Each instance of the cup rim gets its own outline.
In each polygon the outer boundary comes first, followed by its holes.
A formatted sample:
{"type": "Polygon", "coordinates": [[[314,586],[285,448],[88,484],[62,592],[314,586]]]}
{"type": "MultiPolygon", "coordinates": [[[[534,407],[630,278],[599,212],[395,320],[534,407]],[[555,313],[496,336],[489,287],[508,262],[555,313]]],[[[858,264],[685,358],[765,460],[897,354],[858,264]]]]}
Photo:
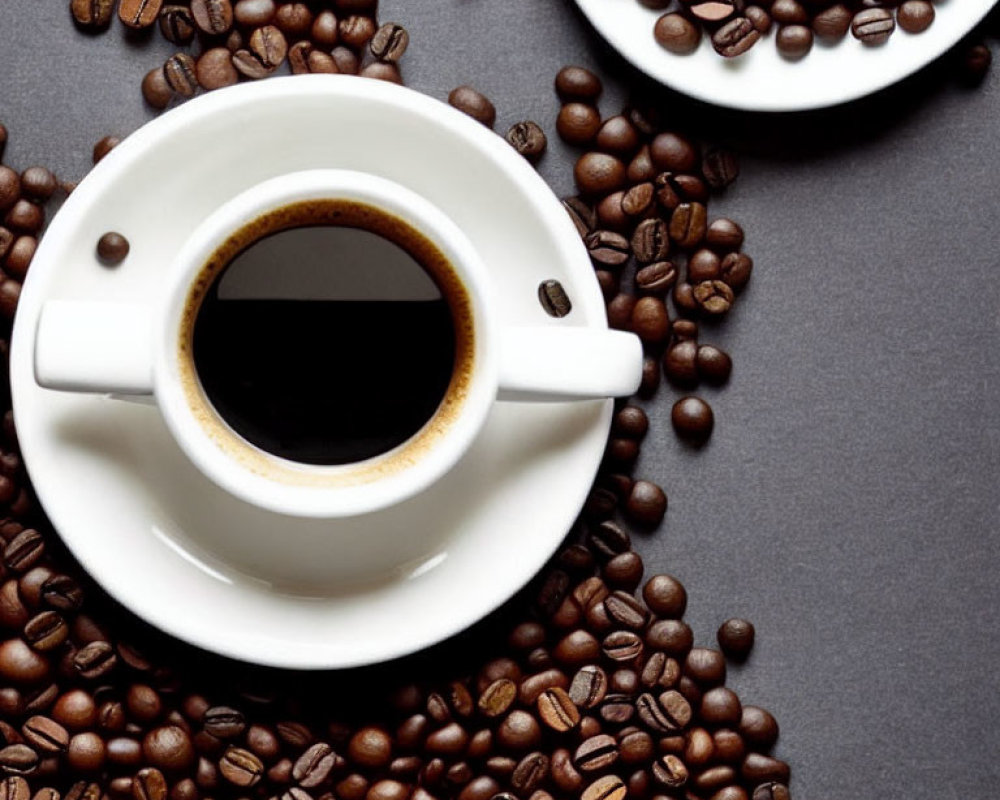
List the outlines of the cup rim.
{"type": "Polygon", "coordinates": [[[206,218],[182,246],[171,269],[173,283],[157,313],[154,353],[154,395],[167,427],[185,454],[203,474],[232,495],[266,510],[297,517],[338,517],[360,515],[399,503],[427,488],[459,461],[483,426],[497,393],[496,325],[487,302],[489,275],[475,248],[454,222],[431,202],[394,181],[372,174],[350,169],[312,169],[288,173],[264,181],[231,198],[206,218]],[[398,218],[428,239],[443,255],[465,291],[472,344],[467,375],[453,379],[441,404],[428,422],[404,442],[386,452],[352,464],[324,466],[291,461],[256,447],[233,430],[213,407],[179,345],[185,323],[185,310],[205,264],[234,232],[273,211],[314,200],[340,200],[369,205],[398,218]]]}

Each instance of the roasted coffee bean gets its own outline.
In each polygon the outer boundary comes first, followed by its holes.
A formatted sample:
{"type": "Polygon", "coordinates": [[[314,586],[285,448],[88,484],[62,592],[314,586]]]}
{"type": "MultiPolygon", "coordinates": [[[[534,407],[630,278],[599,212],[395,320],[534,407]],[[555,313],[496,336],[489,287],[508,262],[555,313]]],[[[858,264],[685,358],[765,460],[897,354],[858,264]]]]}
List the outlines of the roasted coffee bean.
{"type": "Polygon", "coordinates": [[[370,42],[369,47],[372,54],[377,60],[396,63],[405,51],[409,43],[409,35],[405,28],[395,23],[384,23],[375,33],[370,42]]]}
{"type": "Polygon", "coordinates": [[[627,178],[629,183],[636,184],[647,182],[651,182],[657,173],[657,169],[653,163],[648,145],[642,145],[637,153],[629,163],[627,169],[627,178]]]}
{"type": "Polygon", "coordinates": [[[698,153],[692,142],[679,134],[671,132],[662,132],[655,136],[650,144],[650,154],[653,162],[659,170],[676,173],[688,172],[696,168],[698,161],[698,153]]]}
{"type": "Polygon", "coordinates": [[[462,85],[451,91],[448,96],[448,103],[489,128],[493,127],[496,117],[496,109],[490,100],[484,95],[470,86],[462,85]]]}
{"type": "Polygon", "coordinates": [[[159,67],[149,71],[144,77],[141,84],[141,90],[145,101],[153,108],[162,109],[166,107],[174,96],[173,92],[165,77],[163,69],[159,67]]]}
{"type": "Polygon", "coordinates": [[[706,313],[714,316],[726,314],[732,306],[734,299],[733,289],[726,283],[720,280],[702,281],[693,287],[694,298],[700,309],[706,313]]]}
{"type": "Polygon", "coordinates": [[[654,207],[655,201],[654,187],[652,182],[643,182],[631,187],[621,198],[621,208],[625,215],[638,218],[646,215],[654,207]]]}
{"type": "Polygon", "coordinates": [[[733,0],[695,0],[688,8],[691,15],[700,21],[709,25],[719,24],[728,19],[735,13],[736,7],[733,0]]]}
{"type": "Polygon", "coordinates": [[[597,779],[585,788],[581,795],[581,800],[625,800],[628,795],[628,788],[621,778],[615,775],[608,775],[597,779]]]}
{"type": "Polygon", "coordinates": [[[21,195],[21,184],[20,177],[16,171],[4,165],[0,164],[0,212],[7,211],[17,202],[21,195]]]}
{"type": "Polygon", "coordinates": [[[547,139],[543,130],[538,124],[529,120],[516,123],[509,128],[505,136],[506,140],[513,146],[516,151],[533,163],[539,159],[546,149],[547,145],[547,139]]]}
{"type": "Polygon", "coordinates": [[[195,66],[196,77],[200,86],[208,91],[236,84],[239,78],[239,74],[233,64],[232,53],[225,47],[210,48],[202,53],[197,60],[195,66]]]}
{"type": "Polygon", "coordinates": [[[125,706],[131,718],[141,723],[148,723],[153,721],[161,715],[163,710],[163,703],[158,693],[150,686],[138,682],[129,686],[125,696],[125,706]]]}
{"type": "Polygon", "coordinates": [[[739,291],[745,286],[749,279],[753,268],[753,260],[744,253],[730,253],[723,257],[721,264],[721,280],[735,292],[739,291]]]}
{"type": "Polygon", "coordinates": [[[658,261],[647,265],[638,270],[635,276],[635,284],[638,291],[654,294],[664,294],[674,285],[677,279],[677,270],[670,261],[658,261]]]}
{"type": "Polygon", "coordinates": [[[162,772],[155,768],[148,767],[139,770],[136,774],[131,788],[134,800],[166,800],[168,793],[168,788],[166,780],[162,772]]]}
{"type": "Polygon", "coordinates": [[[788,788],[785,784],[777,782],[770,782],[757,785],[753,792],[752,800],[792,800],[788,788]]]}
{"type": "Polygon", "coordinates": [[[736,731],[729,729],[716,729],[712,734],[715,758],[718,762],[737,764],[742,762],[746,752],[746,748],[741,736],[736,731]]]}
{"type": "Polygon", "coordinates": [[[691,768],[696,770],[708,766],[715,756],[715,746],[711,735],[706,729],[698,727],[688,731],[683,756],[685,763],[691,768]]]}
{"type": "Polygon", "coordinates": [[[129,28],[138,29],[146,29],[154,24],[161,10],[162,0],[120,0],[118,8],[118,15],[121,22],[129,28]]]}
{"type": "MultiPolygon", "coordinates": [[[[632,311],[630,329],[639,336],[642,341],[648,344],[661,344],[668,339],[670,331],[670,322],[665,304],[662,299],[654,296],[642,296],[637,299],[632,311]]],[[[634,442],[635,448],[635,455],[638,456],[638,446],[634,442]]]]}
{"type": "Polygon", "coordinates": [[[611,735],[602,734],[586,738],[578,747],[573,755],[573,763],[581,772],[598,772],[609,768],[616,763],[619,757],[619,749],[616,740],[611,735]]]}
{"type": "Polygon", "coordinates": [[[69,629],[65,621],[58,612],[49,610],[41,612],[29,620],[24,626],[23,635],[26,641],[35,649],[41,651],[51,650],[64,643],[69,634],[69,629]]]}
{"type": "Polygon", "coordinates": [[[249,751],[238,747],[229,747],[219,762],[219,773],[230,783],[241,788],[246,788],[256,785],[260,780],[264,771],[263,764],[258,757],[249,751]]]}
{"type": "Polygon", "coordinates": [[[633,630],[643,629],[648,621],[648,613],[642,603],[629,593],[622,591],[615,591],[604,600],[604,606],[610,618],[617,624],[633,630]]]}
{"type": "Polygon", "coordinates": [[[598,149],[624,158],[631,158],[640,145],[639,134],[625,115],[617,115],[604,120],[595,135],[595,144],[598,149]]]}
{"type": "Polygon", "coordinates": [[[172,92],[181,97],[190,97],[194,95],[198,87],[195,59],[186,53],[178,53],[167,59],[163,67],[163,73],[167,84],[172,92]]]}
{"type": "Polygon", "coordinates": [[[581,237],[584,238],[596,228],[597,221],[594,209],[579,197],[571,197],[561,200],[562,204],[581,237]]]}
{"type": "Polygon", "coordinates": [[[682,203],[675,208],[671,216],[669,227],[669,238],[684,248],[693,248],[701,242],[707,229],[706,208],[702,203],[693,202],[691,203],[682,203]]]}
{"type": "MultiPolygon", "coordinates": [[[[275,14],[274,24],[282,33],[294,38],[307,35],[311,29],[314,17],[308,5],[302,2],[285,2],[278,5],[275,14]]],[[[370,39],[374,31],[374,22],[370,21],[364,42],[358,45],[359,48],[370,39]]]]}
{"type": "Polygon", "coordinates": [[[541,739],[541,729],[534,717],[522,710],[514,710],[501,722],[496,734],[497,743],[504,749],[514,751],[524,751],[529,750],[537,746],[541,739]]]}
{"type": "Polygon", "coordinates": [[[701,169],[706,181],[710,187],[716,190],[723,190],[737,179],[739,172],[739,163],[735,155],[731,151],[720,148],[710,148],[705,153],[702,159],[701,169]]]}
{"type": "Polygon", "coordinates": [[[754,644],[755,632],[754,626],[749,621],[735,618],[726,621],[721,625],[717,633],[717,637],[720,647],[727,656],[734,659],[743,659],[748,655],[754,644]]]}
{"type": "Polygon", "coordinates": [[[739,724],[742,713],[742,707],[737,695],[726,687],[716,687],[704,693],[700,708],[700,717],[708,726],[723,727],[733,727],[739,724]]]}
{"type": "Polygon", "coordinates": [[[636,699],[635,704],[640,721],[654,733],[663,735],[679,731],[684,725],[665,711],[655,697],[649,693],[643,693],[636,699]]]}
{"type": "Polygon", "coordinates": [[[159,26],[162,36],[168,41],[177,45],[186,45],[192,41],[195,31],[195,24],[193,16],[189,7],[182,5],[164,5],[159,12],[159,26]]]}
{"type": "Polygon", "coordinates": [[[303,788],[313,788],[323,783],[334,769],[344,764],[344,760],[333,751],[329,744],[322,742],[317,742],[309,747],[295,762],[292,771],[292,777],[303,788]]]}
{"type": "Polygon", "coordinates": [[[618,266],[627,261],[631,251],[628,240],[620,234],[611,231],[601,230],[587,235],[585,243],[593,263],[609,266],[618,266]]]}
{"type": "Polygon", "coordinates": [[[576,706],[586,709],[594,708],[602,702],[607,692],[608,686],[608,677],[602,668],[596,665],[584,665],[574,676],[568,692],[570,698],[576,706]]]}
{"type": "Polygon", "coordinates": [[[14,205],[10,208],[3,220],[3,225],[12,231],[32,235],[37,235],[44,225],[45,216],[44,209],[38,204],[23,198],[16,201],[14,205]]]}
{"type": "Polygon", "coordinates": [[[625,212],[622,206],[622,202],[625,196],[625,191],[619,190],[608,195],[599,201],[596,206],[596,211],[599,228],[607,229],[620,233],[626,233],[632,228],[633,220],[625,212]]]}
{"type": "Polygon", "coordinates": [[[670,788],[679,788],[687,783],[689,776],[687,767],[682,760],[675,755],[668,754],[654,761],[651,770],[653,778],[659,783],[670,788]]]}
{"type": "Polygon", "coordinates": [[[663,358],[663,367],[665,376],[673,385],[681,387],[692,387],[697,384],[699,377],[697,366],[697,359],[698,345],[694,340],[685,339],[675,343],[668,348],[663,358]]]}
{"type": "Polygon", "coordinates": [[[37,768],[40,760],[37,752],[30,746],[23,744],[11,744],[0,749],[0,770],[8,775],[18,776],[32,774],[37,768]]]}
{"type": "Polygon", "coordinates": [[[26,743],[40,752],[57,753],[65,751],[68,746],[70,737],[65,728],[54,720],[44,716],[37,715],[27,718],[21,729],[26,743]]]}
{"type": "Polygon", "coordinates": [[[693,642],[693,634],[689,626],[680,619],[662,619],[653,622],[647,629],[645,637],[646,644],[652,649],[662,651],[669,656],[676,658],[685,657],[693,642]]]}
{"type": "Polygon", "coordinates": [[[873,46],[885,43],[889,38],[895,29],[895,23],[892,12],[888,9],[879,7],[865,9],[855,14],[851,23],[851,32],[853,36],[867,46],[873,46]]]}
{"type": "Polygon", "coordinates": [[[287,41],[281,30],[273,25],[266,25],[254,30],[249,39],[249,51],[265,70],[272,71],[278,67],[285,59],[287,55],[287,41]]]}
{"type": "Polygon", "coordinates": [[[402,77],[398,67],[394,64],[386,62],[380,62],[376,61],[366,65],[362,68],[358,74],[363,77],[390,82],[398,85],[402,85],[402,77]]]}
{"type": "Polygon", "coordinates": [[[118,232],[109,232],[102,235],[98,241],[96,248],[97,257],[104,265],[111,266],[119,264],[127,257],[130,247],[128,240],[118,232]]]}
{"type": "Polygon", "coordinates": [[[20,174],[21,193],[27,198],[33,201],[43,203],[50,199],[58,187],[58,182],[54,174],[45,167],[35,166],[26,169],[20,174]]]}
{"type": "Polygon", "coordinates": [[[626,166],[621,160],[609,154],[596,152],[589,152],[582,155],[577,161],[574,168],[574,177],[579,191],[585,196],[597,196],[606,195],[622,188],[626,180],[626,166]]]}
{"type": "Polygon", "coordinates": [[[70,8],[75,23],[86,30],[95,31],[106,29],[110,24],[115,6],[114,0],[71,0],[70,8]]]}
{"type": "Polygon", "coordinates": [[[6,568],[14,572],[25,572],[33,567],[45,552],[45,541],[41,534],[33,528],[23,530],[12,539],[6,543],[3,552],[3,563],[6,568]]]}
{"type": "Polygon", "coordinates": [[[53,575],[45,580],[41,587],[41,600],[47,605],[59,611],[72,612],[79,609],[83,600],[83,591],[75,579],[67,575],[53,575]]]}
{"type": "Polygon", "coordinates": [[[755,706],[743,706],[738,731],[743,740],[755,751],[766,752],[773,746],[779,735],[779,728],[776,719],[765,709],[755,706]]]}
{"type": "Polygon", "coordinates": [[[714,33],[711,38],[713,46],[717,53],[728,58],[739,56],[751,48],[760,39],[761,33],[746,17],[736,17],[725,24],[714,33]]]}
{"type": "Polygon", "coordinates": [[[557,74],[555,80],[555,89],[561,101],[565,103],[577,101],[591,103],[595,102],[601,94],[602,84],[599,78],[592,72],[585,68],[577,66],[565,66],[557,74]]]}
{"type": "MultiPolygon", "coordinates": [[[[631,547],[631,539],[627,531],[617,523],[611,520],[604,522],[592,529],[588,537],[588,544],[592,551],[600,558],[608,560],[618,555],[629,551],[631,547]]],[[[605,587],[605,597],[607,591],[605,587]]]]}
{"type": "Polygon", "coordinates": [[[236,738],[242,734],[246,728],[246,720],[242,712],[226,706],[216,706],[206,710],[201,719],[202,728],[208,733],[220,739],[236,738]]]}
{"type": "Polygon", "coordinates": [[[695,314],[701,310],[694,297],[693,286],[686,281],[679,281],[673,286],[672,296],[674,304],[680,313],[695,314]]]}
{"type": "Polygon", "coordinates": [[[802,4],[797,0],[774,0],[770,9],[770,16],[777,22],[782,25],[800,25],[808,23],[809,19],[809,15],[802,4]]]}
{"type": "Polygon", "coordinates": [[[233,23],[233,10],[230,0],[191,0],[190,7],[192,16],[196,25],[200,31],[207,35],[214,36],[221,36],[229,31],[233,23]]]}
{"type": "Polygon", "coordinates": [[[539,284],[538,293],[539,300],[544,310],[551,316],[559,318],[568,315],[572,309],[572,305],[561,283],[556,280],[547,280],[539,284]]]}
{"type": "Polygon", "coordinates": [[[373,19],[366,15],[350,15],[338,21],[338,37],[341,43],[359,52],[368,45],[376,31],[376,25],[373,19]]]}
{"type": "Polygon", "coordinates": [[[667,498],[662,488],[651,482],[643,480],[639,480],[634,483],[624,509],[626,516],[634,523],[648,527],[654,527],[660,524],[667,510],[667,498]]]}
{"type": "Polygon", "coordinates": [[[27,781],[22,777],[18,775],[10,775],[3,778],[0,782],[0,800],[31,800],[32,795],[27,781]]]}
{"type": "Polygon", "coordinates": [[[526,797],[532,794],[547,779],[550,768],[550,758],[541,752],[534,752],[525,756],[518,764],[510,778],[511,787],[522,797],[526,797]]]}
{"type": "Polygon", "coordinates": [[[770,782],[782,784],[787,784],[790,776],[789,766],[785,762],[763,754],[750,752],[746,755],[740,768],[741,777],[749,784],[754,785],[761,783],[770,782]]]}
{"type": "Polygon", "coordinates": [[[491,683],[481,695],[477,704],[481,713],[488,717],[492,718],[500,716],[507,712],[517,697],[518,689],[513,680],[502,678],[491,683]]]}
{"type": "Polygon", "coordinates": [[[709,648],[692,648],[685,659],[683,669],[686,675],[703,687],[711,687],[724,683],[726,676],[726,665],[724,655],[717,650],[709,648]]]}
{"type": "Polygon", "coordinates": [[[332,49],[330,54],[340,74],[358,74],[360,63],[357,55],[350,48],[343,46],[337,46],[332,49]]]}
{"type": "Polygon", "coordinates": [[[540,718],[548,727],[558,732],[564,732],[574,728],[580,723],[580,713],[574,702],[563,688],[553,687],[542,691],[537,699],[537,707],[540,718]]]}
{"type": "Polygon", "coordinates": [[[568,634],[557,644],[553,651],[553,656],[560,662],[566,665],[573,666],[596,660],[599,656],[601,651],[600,644],[590,632],[580,629],[568,634]]]}
{"type": "Polygon", "coordinates": [[[784,25],[779,29],[775,40],[778,51],[784,58],[794,61],[803,58],[812,49],[813,41],[813,33],[810,27],[800,24],[784,25]]]}
{"type": "Polygon", "coordinates": [[[651,218],[643,221],[637,226],[631,241],[632,250],[638,262],[642,264],[647,264],[664,260],[669,253],[670,237],[667,224],[659,218],[651,218]]]}
{"type": "MultiPolygon", "coordinates": [[[[448,756],[455,756],[464,752],[468,744],[469,738],[468,733],[457,723],[453,722],[428,735],[424,745],[427,752],[433,755],[448,756]]],[[[378,763],[373,759],[367,764],[352,756],[352,761],[368,766],[382,766],[383,763],[378,763]]],[[[387,756],[391,751],[391,741],[389,747],[382,751],[387,756]]],[[[384,763],[389,763],[386,756],[384,763]]]]}
{"type": "MultiPolygon", "coordinates": [[[[632,592],[638,585],[641,580],[644,568],[641,556],[633,550],[616,556],[602,566],[602,577],[612,589],[624,589],[632,592]]],[[[635,491],[636,480],[632,485],[629,497],[631,498],[635,491]]],[[[632,519],[627,504],[625,510],[627,516],[632,519]]],[[[594,608],[595,612],[598,608],[603,613],[603,605],[594,608]]],[[[611,628],[610,623],[606,627],[611,628]]]]}
{"type": "Polygon", "coordinates": [[[314,18],[310,30],[310,38],[316,46],[329,49],[336,45],[339,37],[337,17],[333,11],[327,9],[320,11],[314,18]]]}
{"type": "Polygon", "coordinates": [[[909,33],[914,34],[923,32],[931,25],[935,17],[934,6],[926,0],[906,0],[896,10],[896,20],[900,28],[909,33]]]}
{"type": "Polygon", "coordinates": [[[600,718],[611,725],[626,725],[634,716],[636,710],[631,698],[626,694],[607,694],[599,708],[600,718]]]}
{"type": "Polygon", "coordinates": [[[17,236],[5,227],[0,226],[0,262],[2,262],[5,257],[12,248],[17,236]]]}
{"type": "MultiPolygon", "coordinates": [[[[357,731],[349,741],[347,752],[351,761],[358,765],[375,769],[383,767],[390,762],[392,755],[392,739],[384,729],[374,726],[367,726],[357,731]]],[[[440,740],[444,741],[457,738],[461,738],[463,750],[468,736],[461,727],[454,723],[438,731],[440,740]]],[[[429,737],[428,742],[428,748],[434,747],[429,737]]]]}
{"type": "Polygon", "coordinates": [[[175,725],[164,725],[151,730],[143,737],[142,746],[144,756],[149,764],[169,773],[179,772],[189,767],[195,760],[195,754],[191,738],[183,729],[175,725]]]}
{"type": "Polygon", "coordinates": [[[697,367],[699,377],[712,385],[721,385],[728,381],[732,368],[731,358],[722,350],[711,345],[699,345],[697,352],[697,367]]]}
{"type": "Polygon", "coordinates": [[[471,694],[462,682],[458,681],[453,681],[448,685],[447,700],[449,706],[458,717],[466,718],[472,715],[475,709],[475,704],[471,694]]]}
{"type": "Polygon", "coordinates": [[[646,435],[649,425],[648,415],[639,407],[634,405],[626,405],[617,411],[612,421],[612,434],[640,440],[646,435]]]}
{"type": "Polygon", "coordinates": [[[694,52],[697,48],[701,39],[701,32],[688,18],[679,13],[667,13],[658,18],[654,26],[654,37],[659,44],[670,52],[680,55],[684,55],[694,52]]]}
{"type": "Polygon", "coordinates": [[[659,688],[670,688],[675,685],[680,675],[680,666],[676,660],[668,657],[663,652],[653,652],[644,665],[640,677],[641,685],[650,689],[659,688]]]}
{"type": "MultiPolygon", "coordinates": [[[[595,559],[591,551],[583,543],[577,543],[564,548],[560,553],[558,559],[560,565],[568,571],[579,574],[588,574],[592,572],[595,564],[595,559]]],[[[613,491],[604,487],[597,487],[594,491],[609,492],[614,497],[613,491]]],[[[613,513],[616,501],[612,499],[610,513],[613,513]]]]}
{"type": "Polygon", "coordinates": [[[561,107],[557,116],[556,127],[557,133],[562,140],[571,145],[580,146],[591,143],[601,127],[601,117],[596,108],[586,103],[572,102],[561,107]]]}
{"type": "Polygon", "coordinates": [[[674,429],[679,437],[696,445],[704,443],[711,435],[714,425],[714,416],[710,406],[701,398],[694,396],[680,398],[674,405],[671,412],[671,421],[674,429]]]}
{"type": "Polygon", "coordinates": [[[631,631],[614,631],[604,638],[602,645],[602,651],[607,658],[617,662],[628,662],[636,660],[642,655],[644,647],[641,637],[631,631]]]}
{"type": "Polygon", "coordinates": [[[233,7],[233,13],[236,24],[248,29],[254,28],[273,23],[277,9],[276,0],[238,0],[233,7]]]}
{"type": "Polygon", "coordinates": [[[708,225],[705,235],[705,244],[717,252],[726,253],[737,250],[742,246],[744,239],[744,233],[741,227],[731,219],[725,218],[717,218],[708,225]]]}
{"type": "Polygon", "coordinates": [[[141,744],[138,740],[130,737],[115,737],[107,740],[106,753],[108,761],[113,765],[135,769],[141,766],[143,758],[141,744]]]}
{"type": "Polygon", "coordinates": [[[814,34],[829,43],[843,38],[850,29],[853,14],[844,3],[840,3],[821,10],[812,18],[811,25],[814,34]]]}

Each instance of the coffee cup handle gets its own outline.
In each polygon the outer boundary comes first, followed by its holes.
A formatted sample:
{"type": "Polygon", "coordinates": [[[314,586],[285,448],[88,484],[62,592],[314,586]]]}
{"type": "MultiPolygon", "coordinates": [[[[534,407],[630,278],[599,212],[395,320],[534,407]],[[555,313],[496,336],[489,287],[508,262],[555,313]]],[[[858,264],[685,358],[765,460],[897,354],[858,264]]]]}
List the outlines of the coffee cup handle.
{"type": "Polygon", "coordinates": [[[43,304],[37,324],[35,341],[34,368],[36,382],[44,388],[81,393],[107,393],[125,396],[151,395],[153,391],[153,312],[147,306],[121,303],[50,300],[43,304]]]}
{"type": "Polygon", "coordinates": [[[642,378],[643,354],[640,339],[633,334],[615,330],[574,327],[511,327],[501,331],[499,351],[499,386],[498,399],[513,401],[561,401],[630,396],[638,389],[642,378]]]}

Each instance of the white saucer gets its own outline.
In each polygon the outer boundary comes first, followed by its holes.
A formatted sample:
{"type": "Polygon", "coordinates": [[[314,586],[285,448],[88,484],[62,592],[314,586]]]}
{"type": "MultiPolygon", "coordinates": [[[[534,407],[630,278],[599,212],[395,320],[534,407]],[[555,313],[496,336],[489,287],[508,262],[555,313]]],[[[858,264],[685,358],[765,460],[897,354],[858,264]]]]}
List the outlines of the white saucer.
{"type": "Polygon", "coordinates": [[[200,97],[144,126],[102,161],[67,200],[39,247],[20,301],[11,356],[13,398],[21,447],[38,496],[57,530],[86,569],[125,606],[169,633],[225,655],[278,666],[320,668],[355,666],[406,654],[458,632],[498,606],[533,576],[558,545],[580,510],[603,453],[613,403],[497,404],[476,444],[454,470],[427,492],[394,508],[351,520],[300,520],[263,512],[224,493],[192,467],[171,438],[155,407],[41,389],[34,383],[31,357],[39,307],[44,298],[134,300],[159,290],[161,272],[196,224],[223,201],[271,176],[306,168],[345,167],[380,174],[425,195],[462,228],[498,277],[495,304],[508,324],[606,325],[604,307],[582,244],[563,209],[540,176],[498,136],[441,102],[387,83],[342,76],[298,76],[235,87],[200,97]],[[573,304],[571,315],[556,321],[545,314],[537,298],[537,285],[549,277],[562,281],[573,304]],[[120,231],[132,242],[129,258],[115,269],[100,266],[93,255],[97,239],[108,230],[120,231]],[[295,557],[295,541],[320,540],[329,557],[302,564],[295,557]],[[248,552],[240,533],[250,528],[271,530],[270,545],[248,552]]]}
{"type": "Polygon", "coordinates": [[[698,49],[690,55],[674,55],[663,48],[654,40],[653,25],[662,12],[643,7],[637,0],[575,0],[597,31],[628,61],[654,79],[671,88],[712,104],[754,111],[793,111],[827,107],[859,98],[901,81],[944,53],[980,22],[997,0],[940,0],[935,3],[936,19],[926,31],[912,36],[898,28],[884,46],[866,47],[849,34],[833,47],[817,43],[803,60],[792,63],[778,54],[774,41],[776,27],[744,55],[730,60],[717,55],[705,35],[698,49]]]}

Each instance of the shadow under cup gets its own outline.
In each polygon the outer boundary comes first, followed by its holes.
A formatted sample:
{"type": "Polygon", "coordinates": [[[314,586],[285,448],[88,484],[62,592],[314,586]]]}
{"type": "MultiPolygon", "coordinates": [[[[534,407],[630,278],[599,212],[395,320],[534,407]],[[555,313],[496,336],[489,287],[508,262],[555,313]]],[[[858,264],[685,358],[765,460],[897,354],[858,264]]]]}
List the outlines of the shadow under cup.
{"type": "Polygon", "coordinates": [[[214,251],[190,286],[180,322],[178,344],[181,385],[188,407],[205,433],[228,455],[261,476],[286,484],[318,485],[335,476],[360,483],[378,479],[415,463],[451,426],[463,408],[472,381],[475,341],[472,301],[453,265],[433,242],[406,221],[369,203],[345,199],[312,199],[290,203],[267,212],[239,228],[214,251]]]}

